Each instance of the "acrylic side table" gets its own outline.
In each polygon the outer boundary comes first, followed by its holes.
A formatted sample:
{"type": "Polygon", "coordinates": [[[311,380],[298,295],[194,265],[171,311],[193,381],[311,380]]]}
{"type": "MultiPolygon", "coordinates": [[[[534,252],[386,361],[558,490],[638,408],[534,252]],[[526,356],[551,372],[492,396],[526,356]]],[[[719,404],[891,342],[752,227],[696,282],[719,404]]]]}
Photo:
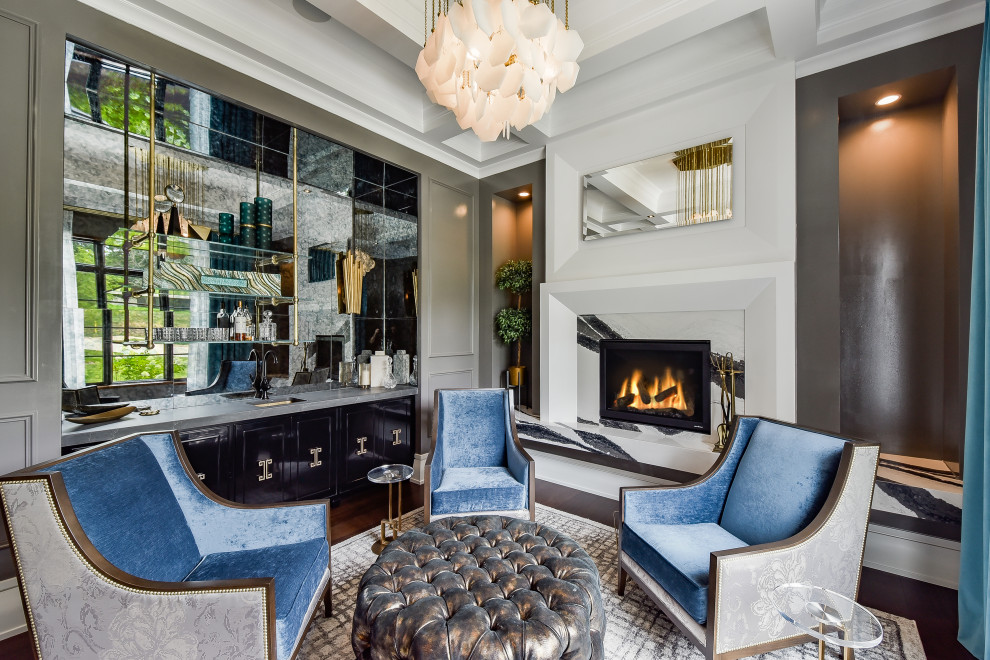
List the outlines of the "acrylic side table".
{"type": "Polygon", "coordinates": [[[413,472],[412,467],[401,464],[387,464],[375,468],[369,471],[367,476],[368,480],[374,483],[388,484],[388,518],[381,521],[380,539],[372,545],[372,550],[377,556],[393,540],[402,532],[401,482],[409,479],[413,472]],[[397,516],[393,518],[392,503],[392,490],[393,484],[398,484],[397,511],[397,516]],[[391,535],[386,537],[386,526],[390,527],[391,535]]]}
{"type": "Polygon", "coordinates": [[[869,610],[843,595],[818,587],[792,583],[778,586],[772,593],[773,603],[783,618],[801,631],[819,640],[819,660],[825,660],[825,643],[833,644],[842,648],[844,660],[852,660],[855,648],[863,649],[877,646],[883,639],[882,625],[869,610]]]}

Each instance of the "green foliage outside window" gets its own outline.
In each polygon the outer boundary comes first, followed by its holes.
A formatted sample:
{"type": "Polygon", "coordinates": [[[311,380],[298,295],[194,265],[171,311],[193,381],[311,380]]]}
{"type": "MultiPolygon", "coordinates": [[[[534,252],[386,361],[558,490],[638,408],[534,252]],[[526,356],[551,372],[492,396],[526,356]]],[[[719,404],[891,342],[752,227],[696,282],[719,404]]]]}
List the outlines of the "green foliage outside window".
{"type": "Polygon", "coordinates": [[[124,346],[114,355],[113,370],[113,382],[127,382],[162,379],[164,375],[164,355],[150,353],[148,349],[124,346]]]}
{"type": "MultiPolygon", "coordinates": [[[[130,315],[126,316],[122,292],[126,281],[122,271],[124,263],[121,247],[109,244],[99,246],[90,240],[73,240],[74,260],[79,268],[76,273],[78,307],[83,310],[83,354],[85,379],[88,384],[104,384],[104,360],[111,360],[112,382],[117,383],[164,379],[166,359],[161,345],[150,351],[146,348],[123,345],[124,340],[144,340],[147,322],[144,309],[132,306],[130,315]],[[96,256],[98,249],[102,249],[102,258],[105,269],[103,275],[106,291],[98,291],[96,256]],[[104,331],[107,324],[113,343],[109,349],[104,349],[104,331]],[[125,333],[125,326],[131,331],[125,333]],[[103,303],[100,307],[101,292],[103,303]]],[[[188,360],[187,347],[177,345],[173,347],[172,368],[174,380],[187,378],[188,360]]],[[[176,327],[190,327],[190,314],[186,300],[177,297],[171,299],[173,323],[176,327]]],[[[135,269],[147,258],[139,259],[142,253],[132,253],[129,265],[131,284],[142,277],[135,269]]],[[[162,327],[166,318],[161,310],[155,310],[155,326],[162,327]]]]}

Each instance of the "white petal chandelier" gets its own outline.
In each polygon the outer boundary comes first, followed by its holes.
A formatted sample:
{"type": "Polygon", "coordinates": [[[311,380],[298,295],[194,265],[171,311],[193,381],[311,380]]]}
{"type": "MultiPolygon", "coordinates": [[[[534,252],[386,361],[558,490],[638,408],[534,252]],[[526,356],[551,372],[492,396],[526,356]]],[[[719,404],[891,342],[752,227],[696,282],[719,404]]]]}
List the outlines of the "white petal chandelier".
{"type": "Polygon", "coordinates": [[[491,142],[503,133],[508,137],[510,125],[518,130],[540,120],[549,109],[558,92],[566,92],[574,86],[579,69],[576,61],[584,45],[576,31],[569,29],[569,2],[565,2],[565,22],[555,16],[554,0],[466,0],[452,2],[440,0],[439,12],[424,7],[424,15],[433,16],[433,28],[416,62],[416,72],[431,101],[453,111],[462,129],[472,128],[482,141],[491,142]]]}

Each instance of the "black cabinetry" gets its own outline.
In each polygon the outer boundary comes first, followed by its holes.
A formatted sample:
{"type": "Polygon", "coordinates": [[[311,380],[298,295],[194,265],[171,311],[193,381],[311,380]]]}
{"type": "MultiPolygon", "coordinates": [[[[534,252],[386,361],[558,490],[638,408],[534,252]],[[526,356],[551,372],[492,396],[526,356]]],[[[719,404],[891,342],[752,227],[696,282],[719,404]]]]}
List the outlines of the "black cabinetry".
{"type": "Polygon", "coordinates": [[[402,399],[376,404],[381,412],[382,420],[382,434],[384,445],[383,453],[386,462],[412,465],[414,450],[412,442],[413,421],[413,403],[411,399],[402,399]]]}
{"type": "Polygon", "coordinates": [[[225,426],[216,426],[180,432],[179,436],[189,461],[197,475],[206,487],[225,499],[231,499],[232,495],[229,491],[231,480],[231,467],[229,437],[229,428],[225,426]]]}
{"type": "Polygon", "coordinates": [[[292,437],[290,455],[294,498],[299,500],[317,497],[336,496],[336,485],[332,468],[334,464],[333,439],[336,434],[336,415],[334,410],[306,415],[292,416],[292,437]]]}
{"type": "Polygon", "coordinates": [[[376,409],[372,404],[347,407],[341,410],[342,422],[341,447],[340,455],[343,459],[340,464],[340,475],[338,481],[338,492],[342,494],[351,491],[365,483],[368,471],[384,462],[380,431],[381,421],[376,409]]]}
{"type": "Polygon", "coordinates": [[[271,417],[260,420],[213,426],[179,432],[189,463],[205,485],[223,498],[250,504],[264,504],[315,498],[337,498],[366,485],[368,470],[386,463],[412,464],[415,445],[414,398],[410,396],[384,401],[331,408],[313,412],[271,417]]]}
{"type": "Polygon", "coordinates": [[[413,402],[411,398],[369,404],[355,405],[342,409],[342,429],[339,454],[342,458],[338,480],[338,494],[350,492],[366,484],[368,470],[386,463],[402,463],[411,465],[413,458],[413,402]]]}
{"type": "Polygon", "coordinates": [[[249,504],[264,504],[280,502],[288,499],[286,491],[291,485],[291,462],[286,461],[286,446],[290,430],[288,418],[280,417],[257,422],[238,424],[233,424],[233,443],[235,448],[234,475],[234,493],[237,501],[249,504]]]}
{"type": "Polygon", "coordinates": [[[205,428],[179,432],[179,438],[196,475],[205,486],[221,497],[228,499],[232,498],[229,489],[231,479],[230,464],[230,429],[225,426],[212,426],[205,428]]]}

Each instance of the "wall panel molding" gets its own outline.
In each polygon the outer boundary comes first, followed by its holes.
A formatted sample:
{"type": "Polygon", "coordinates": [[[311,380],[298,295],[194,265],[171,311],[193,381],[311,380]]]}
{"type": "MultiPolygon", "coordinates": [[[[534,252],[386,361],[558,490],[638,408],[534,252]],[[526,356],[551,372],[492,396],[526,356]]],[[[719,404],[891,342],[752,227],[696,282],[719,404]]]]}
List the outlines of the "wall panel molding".
{"type": "Polygon", "coordinates": [[[430,178],[430,213],[431,223],[429,235],[430,249],[429,287],[427,301],[431,314],[428,341],[428,358],[472,357],[476,354],[477,300],[476,296],[477,262],[476,199],[471,193],[430,178]]]}
{"type": "Polygon", "coordinates": [[[5,145],[4,165],[0,173],[0,195],[10,213],[1,228],[6,248],[0,246],[0,278],[4,283],[0,307],[13,311],[0,318],[0,336],[4,337],[0,353],[0,383],[33,382],[38,381],[38,263],[39,205],[37,147],[37,126],[39,63],[38,23],[0,9],[0,47],[8,64],[7,75],[14,77],[5,86],[5,96],[0,102],[5,120],[0,127],[0,142],[5,145]]]}
{"type": "Polygon", "coordinates": [[[37,410],[24,414],[0,416],[0,474],[4,474],[30,466],[35,462],[34,431],[36,427],[37,410]]]}

